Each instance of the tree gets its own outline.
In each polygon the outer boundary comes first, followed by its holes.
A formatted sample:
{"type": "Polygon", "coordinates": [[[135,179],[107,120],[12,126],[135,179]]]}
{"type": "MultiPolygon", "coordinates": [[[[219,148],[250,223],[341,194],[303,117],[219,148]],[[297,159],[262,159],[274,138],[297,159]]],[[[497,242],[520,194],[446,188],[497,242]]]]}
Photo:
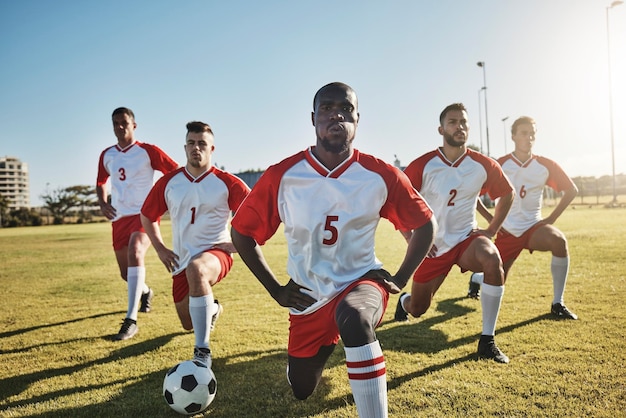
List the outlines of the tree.
{"type": "Polygon", "coordinates": [[[91,211],[85,209],[90,207],[97,206],[96,191],[95,186],[83,185],[78,185],[66,188],[66,191],[74,193],[78,201],[77,207],[80,207],[80,210],[78,218],[78,222],[81,223],[90,221],[92,217],[91,211]]]}
{"type": "Polygon", "coordinates": [[[81,200],[76,190],[72,187],[67,188],[59,188],[53,191],[51,194],[47,193],[40,196],[40,198],[44,201],[44,205],[53,217],[53,223],[57,225],[59,224],[63,224],[68,212],[72,209],[81,206],[81,200]]]}
{"type": "Polygon", "coordinates": [[[0,226],[4,226],[5,218],[6,220],[9,204],[9,200],[4,195],[0,194],[0,226]]]}

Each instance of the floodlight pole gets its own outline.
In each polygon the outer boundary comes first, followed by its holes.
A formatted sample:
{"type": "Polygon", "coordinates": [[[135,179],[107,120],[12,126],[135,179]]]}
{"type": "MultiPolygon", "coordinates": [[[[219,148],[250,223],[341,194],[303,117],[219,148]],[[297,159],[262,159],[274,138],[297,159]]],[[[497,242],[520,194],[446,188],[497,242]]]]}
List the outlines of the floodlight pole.
{"type": "Polygon", "coordinates": [[[490,149],[489,129],[488,122],[488,107],[487,94],[486,71],[486,66],[484,61],[480,61],[476,64],[483,69],[483,88],[481,88],[485,90],[484,96],[485,106],[485,130],[486,136],[487,152],[487,156],[491,156],[490,149]]]}
{"type": "Polygon", "coordinates": [[[616,179],[615,166],[615,155],[614,134],[613,111],[612,88],[611,59],[610,34],[609,25],[609,10],[614,7],[622,4],[623,0],[614,0],[610,6],[606,7],[606,24],[607,34],[608,66],[609,97],[609,108],[610,130],[611,149],[612,169],[612,181],[613,197],[612,204],[617,205],[616,179]]]}
{"type": "Polygon", "coordinates": [[[509,116],[505,116],[507,117],[502,118],[503,125],[504,139],[504,153],[506,156],[507,152],[507,137],[506,122],[509,118],[509,116]]]}
{"type": "Polygon", "coordinates": [[[483,139],[482,118],[482,111],[481,92],[485,89],[483,86],[482,88],[478,90],[478,95],[479,115],[479,121],[480,141],[480,152],[484,154],[483,147],[483,139]]]}

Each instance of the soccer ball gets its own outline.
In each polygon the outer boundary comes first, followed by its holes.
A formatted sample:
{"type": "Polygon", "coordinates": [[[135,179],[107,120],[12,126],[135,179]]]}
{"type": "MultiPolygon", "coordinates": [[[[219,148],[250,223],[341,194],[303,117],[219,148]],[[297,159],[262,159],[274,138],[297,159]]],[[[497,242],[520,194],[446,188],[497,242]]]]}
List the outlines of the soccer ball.
{"type": "Polygon", "coordinates": [[[168,405],[178,413],[186,415],[192,415],[204,411],[211,403],[215,398],[217,387],[216,379],[211,369],[207,367],[204,363],[198,361],[188,360],[180,363],[173,367],[167,372],[163,384],[163,395],[168,405]]]}

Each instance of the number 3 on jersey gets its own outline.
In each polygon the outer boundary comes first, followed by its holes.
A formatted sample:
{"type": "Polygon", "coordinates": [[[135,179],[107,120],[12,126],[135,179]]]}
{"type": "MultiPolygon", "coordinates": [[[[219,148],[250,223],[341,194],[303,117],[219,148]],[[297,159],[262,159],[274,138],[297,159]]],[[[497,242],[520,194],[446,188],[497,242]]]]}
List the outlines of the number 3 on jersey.
{"type": "Polygon", "coordinates": [[[331,223],[338,221],[338,216],[332,215],[327,215],[325,223],[324,231],[330,232],[330,238],[323,238],[323,244],[328,245],[332,245],[336,243],[338,236],[338,231],[336,227],[331,223]]]}

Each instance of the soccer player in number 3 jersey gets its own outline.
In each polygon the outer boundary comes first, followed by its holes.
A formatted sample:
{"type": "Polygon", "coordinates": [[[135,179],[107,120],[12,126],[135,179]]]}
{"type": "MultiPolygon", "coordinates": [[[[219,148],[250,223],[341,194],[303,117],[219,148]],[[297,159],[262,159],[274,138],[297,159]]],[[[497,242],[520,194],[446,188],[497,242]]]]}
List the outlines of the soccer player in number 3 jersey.
{"type": "Polygon", "coordinates": [[[185,150],[187,158],[186,166],[164,176],[156,182],[145,201],[141,211],[141,221],[161,261],[173,276],[172,291],[177,312],[183,328],[187,330],[193,329],[195,338],[194,359],[201,361],[211,368],[211,353],[209,347],[209,334],[222,308],[214,297],[212,287],[223,279],[231,269],[233,262],[231,254],[234,250],[227,227],[230,216],[239,206],[249,192],[249,187],[238,177],[212,166],[212,155],[215,148],[213,131],[207,123],[196,121],[187,123],[185,150]],[[162,238],[158,219],[169,210],[172,227],[173,250],[168,249],[162,238]]]}
{"type": "MultiPolygon", "coordinates": [[[[446,107],[440,115],[439,133],[443,136],[443,146],[420,157],[408,165],[405,172],[415,187],[433,208],[439,227],[433,246],[428,256],[415,273],[410,294],[404,294],[399,298],[395,318],[398,322],[408,320],[407,312],[418,318],[427,311],[435,294],[455,263],[464,271],[484,272],[485,282],[483,287],[482,310],[483,317],[482,330],[477,352],[479,358],[488,358],[500,363],[508,363],[509,359],[497,346],[494,338],[496,324],[504,291],[504,276],[502,263],[496,247],[491,240],[496,234],[511,206],[514,196],[513,188],[497,163],[489,157],[467,148],[466,144],[469,132],[468,116],[463,103],[455,103],[446,107]],[[476,212],[476,202],[480,194],[489,193],[492,199],[499,198],[495,210],[495,214],[487,228],[483,230],[477,229],[476,212]]],[[[411,237],[411,231],[401,231],[406,238],[411,237]]]]}
{"type": "MultiPolygon", "coordinates": [[[[577,187],[557,163],[549,159],[532,154],[532,149],[535,142],[536,124],[532,118],[524,116],[517,119],[511,127],[512,136],[515,146],[514,151],[498,160],[504,171],[515,187],[517,197],[496,238],[495,243],[499,250],[503,261],[506,278],[513,264],[524,248],[531,251],[548,251],[552,252],[551,269],[553,285],[553,299],[550,313],[557,318],[575,320],[579,317],[566,307],[563,300],[565,287],[570,264],[567,241],[565,235],[553,225],[577,194],[577,187]],[[562,198],[546,218],[542,217],[543,190],[546,185],[558,192],[563,192],[562,198]]],[[[471,276],[469,293],[477,296],[483,277],[478,273],[471,276]]],[[[491,213],[479,202],[477,207],[479,211],[487,220],[491,219],[491,213]]]]}
{"type": "Polygon", "coordinates": [[[145,255],[150,245],[150,240],[143,230],[140,219],[140,210],[145,198],[153,185],[155,171],[167,173],[176,169],[179,165],[157,146],[136,141],[134,133],[137,126],[133,111],[123,106],[114,110],[112,114],[113,127],[118,143],[104,150],[100,155],[97,178],[96,189],[99,205],[104,216],[112,222],[112,233],[113,247],[122,279],[127,282],[128,304],[127,314],[117,335],[113,336],[115,340],[125,340],[133,337],[138,332],[137,319],[138,311],[145,312],[150,311],[153,292],[145,283],[146,274],[144,260],[145,255]],[[107,184],[110,178],[111,201],[110,203],[107,184]]]}
{"type": "Polygon", "coordinates": [[[341,336],[344,345],[349,379],[359,417],[387,417],[387,394],[385,361],[375,331],[385,312],[389,293],[398,293],[423,259],[431,245],[435,225],[431,210],[411,185],[407,177],[395,167],[352,148],[359,119],[356,94],[352,88],[342,83],[332,83],[320,88],[314,98],[312,118],[317,138],[316,145],[298,153],[267,169],[233,218],[231,231],[233,242],[244,262],[277,302],[290,310],[287,377],[296,399],[307,399],[320,381],[324,366],[341,336]],[[384,270],[374,251],[375,232],[381,217],[388,218],[397,228],[415,230],[404,259],[395,275],[391,275],[384,270]],[[265,260],[260,248],[276,231],[283,222],[288,249],[287,269],[290,279],[286,285],[279,283],[265,260]]]}

